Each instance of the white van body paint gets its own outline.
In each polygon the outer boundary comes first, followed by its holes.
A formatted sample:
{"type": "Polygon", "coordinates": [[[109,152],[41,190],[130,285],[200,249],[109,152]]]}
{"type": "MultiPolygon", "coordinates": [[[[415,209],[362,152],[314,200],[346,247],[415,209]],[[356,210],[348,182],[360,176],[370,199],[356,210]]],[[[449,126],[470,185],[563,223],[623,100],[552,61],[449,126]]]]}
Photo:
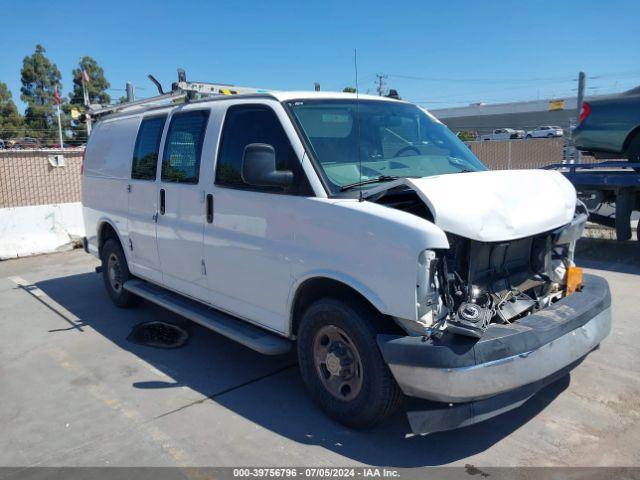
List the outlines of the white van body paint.
{"type": "MultiPolygon", "coordinates": [[[[321,92],[276,92],[270,96],[226,98],[121,115],[98,122],[88,142],[82,196],[89,252],[98,253],[98,231],[104,223],[109,223],[119,235],[130,269],[136,276],[210,305],[235,316],[285,336],[291,336],[292,310],[298,288],[307,281],[316,278],[334,279],[358,291],[382,313],[400,318],[416,319],[416,280],[419,254],[426,249],[448,249],[446,231],[482,241],[507,240],[542,232],[570,222],[575,204],[575,190],[558,174],[538,171],[465,173],[394,181],[366,190],[365,197],[404,184],[414,189],[434,213],[435,222],[373,202],[349,198],[330,198],[281,102],[294,99],[321,98],[354,98],[352,94],[321,92]],[[313,191],[313,196],[289,196],[219,187],[215,183],[216,158],[225,112],[230,105],[247,104],[269,105],[276,113],[313,191]],[[180,279],[171,272],[150,269],[136,260],[134,224],[140,221],[133,212],[152,217],[157,210],[163,147],[171,115],[178,110],[207,109],[211,110],[203,147],[198,185],[179,185],[181,208],[189,208],[167,218],[159,217],[155,230],[161,269],[164,263],[181,269],[180,279]],[[141,199],[148,205],[142,210],[130,205],[137,182],[131,180],[131,161],[139,125],[144,116],[168,114],[161,145],[155,184],[141,199]],[[204,222],[206,194],[214,195],[214,223],[204,222]],[[182,230],[179,222],[190,221],[192,227],[182,230]],[[189,254],[185,256],[185,239],[191,243],[189,254]],[[196,252],[202,250],[202,266],[196,252]],[[135,248],[128,248],[130,237],[135,248]]],[[[385,98],[361,95],[362,99],[388,102],[385,98]]],[[[144,231],[145,239],[153,241],[153,231],[144,231]]]]}
{"type": "Polygon", "coordinates": [[[317,277],[334,279],[352,287],[366,298],[383,313],[403,318],[416,319],[416,288],[417,262],[420,253],[426,249],[445,249],[449,247],[445,233],[432,223],[406,212],[389,208],[375,203],[353,199],[310,199],[300,213],[294,248],[292,252],[292,275],[294,282],[288,303],[290,312],[295,291],[304,281],[317,277]]]}

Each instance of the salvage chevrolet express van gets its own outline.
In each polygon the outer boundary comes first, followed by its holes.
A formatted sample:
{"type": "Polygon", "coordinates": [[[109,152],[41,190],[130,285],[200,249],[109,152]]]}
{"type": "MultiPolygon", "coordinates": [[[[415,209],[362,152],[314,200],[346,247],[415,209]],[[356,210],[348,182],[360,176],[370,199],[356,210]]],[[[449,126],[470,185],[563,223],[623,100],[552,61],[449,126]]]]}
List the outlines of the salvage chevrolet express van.
{"type": "Polygon", "coordinates": [[[367,427],[382,421],[404,401],[413,432],[426,433],[471,424],[520,405],[543,386],[565,374],[602,341],[610,331],[610,293],[605,279],[583,273],[574,263],[574,248],[588,217],[571,184],[558,172],[540,170],[490,171],[442,123],[421,108],[401,100],[352,94],[274,93],[224,96],[120,112],[102,118],[95,126],[86,147],[82,191],[87,250],[101,258],[105,288],[117,307],[131,307],[142,297],[265,354],[282,354],[295,347],[302,377],[311,397],[328,415],[351,427],[367,427]]]}

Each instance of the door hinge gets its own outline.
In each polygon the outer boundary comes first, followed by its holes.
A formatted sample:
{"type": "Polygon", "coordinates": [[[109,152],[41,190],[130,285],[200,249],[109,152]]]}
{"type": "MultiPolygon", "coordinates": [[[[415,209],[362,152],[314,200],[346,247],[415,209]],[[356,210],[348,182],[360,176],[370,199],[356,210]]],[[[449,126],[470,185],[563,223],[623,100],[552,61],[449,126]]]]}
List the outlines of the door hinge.
{"type": "Polygon", "coordinates": [[[130,193],[131,193],[132,189],[132,188],[131,184],[128,184],[127,187],[127,192],[130,193]]]}
{"type": "Polygon", "coordinates": [[[129,238],[129,247],[132,252],[133,250],[133,244],[131,238],[129,238]]]}
{"type": "Polygon", "coordinates": [[[203,258],[201,261],[201,267],[202,275],[206,276],[207,273],[206,270],[205,260],[203,258]]]}

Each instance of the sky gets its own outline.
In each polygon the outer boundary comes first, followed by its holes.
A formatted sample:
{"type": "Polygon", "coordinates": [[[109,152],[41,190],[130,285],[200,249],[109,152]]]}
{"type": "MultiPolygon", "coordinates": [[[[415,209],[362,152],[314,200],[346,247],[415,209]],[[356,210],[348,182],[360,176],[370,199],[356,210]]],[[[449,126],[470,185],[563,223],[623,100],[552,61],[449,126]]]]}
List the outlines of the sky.
{"type": "Polygon", "coordinates": [[[34,0],[0,0],[2,11],[0,81],[7,83],[21,111],[25,106],[19,99],[21,62],[40,42],[62,74],[63,94],[68,94],[72,85],[71,72],[83,55],[91,55],[104,69],[111,86],[109,93],[115,100],[123,95],[126,81],[134,82],[137,99],[154,95],[157,91],[146,75],[152,73],[167,89],[176,78],[176,68],[185,68],[188,80],[227,83],[280,90],[312,90],[314,82],[320,82],[322,90],[338,90],[355,85],[354,50],[357,54],[358,85],[361,92],[376,93],[376,74],[388,75],[387,87],[396,89],[403,98],[433,109],[479,102],[496,103],[576,95],[578,71],[587,72],[587,95],[621,91],[640,85],[640,0],[525,1],[354,1],[231,1],[61,0],[57,2],[34,0]]]}

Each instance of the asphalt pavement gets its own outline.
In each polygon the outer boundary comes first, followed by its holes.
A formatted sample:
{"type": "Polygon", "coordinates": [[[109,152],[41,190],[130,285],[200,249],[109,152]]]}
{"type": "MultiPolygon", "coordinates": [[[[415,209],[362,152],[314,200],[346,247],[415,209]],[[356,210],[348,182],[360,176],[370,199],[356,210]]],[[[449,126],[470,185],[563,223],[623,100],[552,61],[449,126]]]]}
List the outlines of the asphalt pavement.
{"type": "Polygon", "coordinates": [[[518,409],[475,426],[424,436],[410,436],[407,421],[401,412],[372,431],[353,431],[333,422],[314,406],[303,387],[294,356],[265,357],[147,302],[129,311],[114,307],[105,293],[101,276],[94,271],[98,261],[79,250],[0,263],[0,466],[327,466],[366,465],[410,468],[441,465],[507,466],[640,466],[640,316],[638,302],[640,287],[640,246],[635,242],[620,244],[610,240],[584,239],[577,260],[589,272],[605,276],[611,284],[614,311],[613,332],[591,355],[570,374],[541,391],[518,409]],[[181,348],[163,349],[141,345],[127,340],[134,326],[155,319],[182,325],[191,336],[181,348]]]}

